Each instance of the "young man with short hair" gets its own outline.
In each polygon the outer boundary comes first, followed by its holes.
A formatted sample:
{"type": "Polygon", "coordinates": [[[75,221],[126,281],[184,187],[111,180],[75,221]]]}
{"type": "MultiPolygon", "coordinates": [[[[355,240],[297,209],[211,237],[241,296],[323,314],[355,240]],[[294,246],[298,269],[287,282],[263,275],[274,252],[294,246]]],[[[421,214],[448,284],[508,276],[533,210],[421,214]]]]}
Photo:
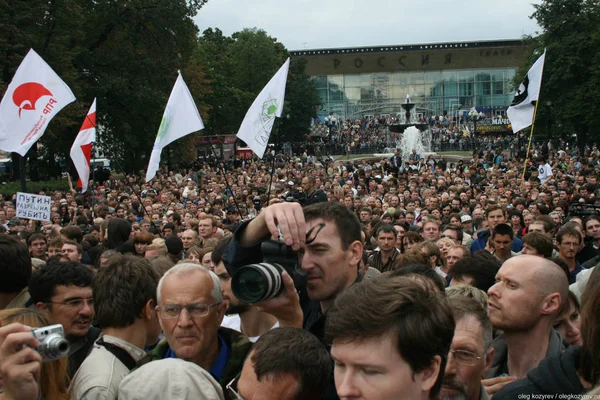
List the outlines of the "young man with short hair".
{"type": "Polygon", "coordinates": [[[385,400],[389,399],[424,400],[435,398],[441,388],[446,364],[454,332],[455,325],[451,310],[446,299],[418,280],[408,277],[380,276],[350,287],[339,295],[327,316],[326,335],[332,343],[331,355],[335,362],[334,371],[335,383],[338,396],[343,399],[385,400]]]}
{"type": "Polygon", "coordinates": [[[94,278],[92,287],[96,318],[99,326],[103,329],[103,337],[95,345],[73,378],[70,391],[72,400],[116,400],[120,381],[146,356],[145,347],[156,344],[161,330],[156,313],[156,289],[160,278],[147,259],[130,255],[124,256],[119,254],[110,258],[104,267],[100,269],[94,278]]]}
{"type": "Polygon", "coordinates": [[[381,272],[384,272],[393,270],[395,260],[400,255],[400,251],[396,247],[397,233],[393,226],[389,225],[381,225],[377,230],[376,234],[379,250],[373,253],[368,259],[367,264],[381,272]]]}
{"type": "Polygon", "coordinates": [[[567,227],[563,227],[558,233],[556,239],[559,252],[559,259],[563,260],[567,265],[569,269],[569,284],[575,283],[577,274],[584,270],[583,266],[578,262],[576,256],[582,244],[582,235],[578,230],[567,227]]]}

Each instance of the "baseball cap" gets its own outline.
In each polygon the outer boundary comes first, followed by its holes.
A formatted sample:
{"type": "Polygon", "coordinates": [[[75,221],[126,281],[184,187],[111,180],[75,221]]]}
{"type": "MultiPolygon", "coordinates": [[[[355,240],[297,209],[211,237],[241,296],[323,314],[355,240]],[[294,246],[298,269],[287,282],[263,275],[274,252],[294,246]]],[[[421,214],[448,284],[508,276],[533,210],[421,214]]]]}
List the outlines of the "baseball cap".
{"type": "Polygon", "coordinates": [[[469,215],[465,215],[461,216],[461,223],[463,223],[467,222],[472,221],[472,217],[469,215]]]}
{"type": "Polygon", "coordinates": [[[8,221],[8,225],[20,225],[21,222],[19,218],[15,217],[13,217],[8,221]]]}

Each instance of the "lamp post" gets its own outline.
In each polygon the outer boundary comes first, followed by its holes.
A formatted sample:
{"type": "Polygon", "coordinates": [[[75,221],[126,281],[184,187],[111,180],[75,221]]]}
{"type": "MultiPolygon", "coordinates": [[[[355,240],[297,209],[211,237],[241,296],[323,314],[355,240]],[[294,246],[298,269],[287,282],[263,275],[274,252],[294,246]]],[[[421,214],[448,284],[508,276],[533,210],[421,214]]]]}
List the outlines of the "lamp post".
{"type": "Polygon", "coordinates": [[[471,140],[473,155],[474,158],[475,156],[475,151],[476,153],[475,144],[475,137],[477,130],[477,122],[482,120],[486,117],[485,116],[482,112],[478,113],[474,106],[468,114],[474,124],[474,128],[473,131],[471,135],[471,140]]]}

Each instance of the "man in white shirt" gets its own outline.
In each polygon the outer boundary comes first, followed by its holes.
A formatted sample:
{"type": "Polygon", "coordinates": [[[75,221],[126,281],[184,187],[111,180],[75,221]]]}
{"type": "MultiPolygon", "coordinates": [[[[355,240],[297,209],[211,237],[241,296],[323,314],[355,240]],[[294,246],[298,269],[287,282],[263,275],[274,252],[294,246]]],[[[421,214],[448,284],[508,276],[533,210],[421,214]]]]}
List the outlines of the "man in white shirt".
{"type": "Polygon", "coordinates": [[[539,178],[542,185],[553,175],[552,168],[546,161],[544,157],[540,156],[537,160],[538,164],[538,178],[539,178]]]}

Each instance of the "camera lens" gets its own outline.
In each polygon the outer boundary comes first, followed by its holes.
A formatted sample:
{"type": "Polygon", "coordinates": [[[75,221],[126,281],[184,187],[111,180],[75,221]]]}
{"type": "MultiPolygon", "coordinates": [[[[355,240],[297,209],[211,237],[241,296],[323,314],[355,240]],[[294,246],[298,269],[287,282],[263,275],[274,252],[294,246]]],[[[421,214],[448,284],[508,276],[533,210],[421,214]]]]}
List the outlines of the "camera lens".
{"type": "Polygon", "coordinates": [[[241,268],[236,272],[232,278],[232,290],[236,297],[242,302],[252,304],[275,297],[281,293],[283,289],[283,285],[281,275],[283,268],[277,264],[261,263],[248,265],[241,268]]]}
{"type": "Polygon", "coordinates": [[[69,351],[70,346],[68,341],[61,336],[55,334],[51,334],[41,345],[41,350],[40,352],[45,359],[52,360],[57,359],[66,356],[69,351]]]}

